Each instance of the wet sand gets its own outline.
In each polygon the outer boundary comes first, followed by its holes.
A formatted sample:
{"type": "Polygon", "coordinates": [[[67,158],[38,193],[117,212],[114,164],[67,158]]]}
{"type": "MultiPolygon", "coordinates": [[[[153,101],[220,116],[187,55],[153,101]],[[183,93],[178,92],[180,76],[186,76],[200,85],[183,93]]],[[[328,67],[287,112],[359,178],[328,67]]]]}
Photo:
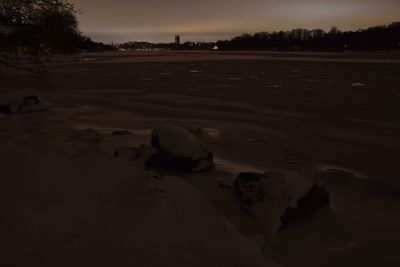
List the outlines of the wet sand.
{"type": "MultiPolygon", "coordinates": [[[[164,53],[154,54],[82,54],[78,62],[50,63],[45,80],[32,80],[29,75],[1,72],[0,99],[16,105],[26,95],[37,94],[52,103],[53,107],[46,112],[9,116],[0,120],[0,139],[3,148],[11,144],[24,148],[28,147],[43,153],[51,153],[69,158],[98,157],[112,158],[113,149],[122,145],[136,145],[149,142],[149,130],[160,124],[174,124],[191,129],[208,128],[200,137],[216,156],[217,170],[206,174],[167,174],[187,181],[215,204],[215,208],[244,235],[258,245],[264,256],[283,266],[378,266],[398,266],[400,262],[396,245],[400,235],[400,173],[399,169],[400,139],[400,63],[398,54],[309,54],[209,53],[164,53]],[[241,210],[232,191],[218,186],[218,181],[222,179],[231,183],[238,172],[264,170],[272,168],[291,170],[307,176],[319,177],[331,193],[332,205],[329,211],[290,225],[273,238],[260,237],[260,229],[256,222],[241,210]],[[88,127],[95,128],[105,134],[105,140],[93,145],[69,143],[68,136],[75,131],[88,127]],[[132,134],[125,136],[113,136],[109,133],[116,129],[128,129],[132,134]]],[[[7,198],[2,198],[1,206],[15,211],[12,205],[8,206],[7,198]]],[[[9,162],[10,158],[2,154],[2,162],[9,162]]],[[[7,183],[3,182],[2,190],[7,190],[7,183]]]]}

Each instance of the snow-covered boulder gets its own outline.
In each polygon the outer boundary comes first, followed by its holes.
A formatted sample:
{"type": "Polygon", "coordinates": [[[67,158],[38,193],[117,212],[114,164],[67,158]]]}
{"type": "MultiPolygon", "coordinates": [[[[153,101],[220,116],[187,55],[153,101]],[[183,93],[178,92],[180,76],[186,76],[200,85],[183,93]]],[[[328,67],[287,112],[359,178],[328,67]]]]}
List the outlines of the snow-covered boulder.
{"type": "Polygon", "coordinates": [[[274,234],[283,226],[299,218],[313,213],[329,205],[330,198],[329,193],[324,186],[318,184],[316,180],[296,174],[292,172],[281,170],[271,170],[263,174],[253,173],[242,173],[237,177],[234,187],[239,197],[241,205],[255,217],[262,225],[266,232],[270,234],[274,234]]]}
{"type": "Polygon", "coordinates": [[[157,167],[198,172],[207,170],[214,167],[213,159],[213,155],[194,135],[184,128],[173,126],[161,126],[153,129],[152,134],[151,144],[157,151],[157,156],[152,159],[151,164],[157,167]]]}
{"type": "Polygon", "coordinates": [[[33,96],[28,96],[24,98],[19,106],[18,111],[21,113],[25,113],[41,111],[47,110],[50,106],[50,104],[46,101],[42,99],[41,99],[35,95],[31,95],[33,96]]]}

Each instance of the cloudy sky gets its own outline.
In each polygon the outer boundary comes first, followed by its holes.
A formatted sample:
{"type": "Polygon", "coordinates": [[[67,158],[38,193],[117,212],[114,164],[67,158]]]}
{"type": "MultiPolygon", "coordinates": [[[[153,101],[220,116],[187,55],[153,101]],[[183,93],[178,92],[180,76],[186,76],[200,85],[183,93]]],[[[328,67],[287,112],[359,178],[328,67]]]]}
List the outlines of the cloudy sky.
{"type": "Polygon", "coordinates": [[[71,0],[81,12],[78,17],[81,30],[97,41],[110,42],[140,41],[145,40],[155,42],[172,42],[175,34],[180,34],[183,40],[204,41],[212,41],[220,39],[228,39],[243,32],[251,33],[262,31],[287,30],[300,27],[309,29],[320,28],[328,30],[334,25],[343,30],[363,28],[370,26],[389,23],[395,21],[400,21],[400,0],[71,0]]]}

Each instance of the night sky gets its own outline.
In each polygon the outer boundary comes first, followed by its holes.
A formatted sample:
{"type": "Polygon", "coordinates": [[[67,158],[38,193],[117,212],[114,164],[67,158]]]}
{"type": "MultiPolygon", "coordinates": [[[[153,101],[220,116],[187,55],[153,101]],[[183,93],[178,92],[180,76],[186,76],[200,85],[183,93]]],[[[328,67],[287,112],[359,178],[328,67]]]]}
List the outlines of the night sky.
{"type": "Polygon", "coordinates": [[[212,41],[220,39],[227,39],[245,32],[250,33],[262,31],[287,30],[300,27],[309,29],[320,28],[328,30],[334,25],[343,30],[353,30],[400,20],[400,0],[196,0],[71,0],[81,12],[78,17],[82,31],[97,41],[110,42],[140,41],[165,42],[172,42],[175,34],[181,34],[183,41],[212,41]]]}

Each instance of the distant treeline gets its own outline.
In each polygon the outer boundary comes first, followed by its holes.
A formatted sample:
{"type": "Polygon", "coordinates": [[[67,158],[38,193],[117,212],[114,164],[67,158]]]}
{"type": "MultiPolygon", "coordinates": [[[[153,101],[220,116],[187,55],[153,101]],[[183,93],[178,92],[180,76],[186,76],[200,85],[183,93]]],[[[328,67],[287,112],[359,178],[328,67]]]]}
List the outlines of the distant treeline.
{"type": "Polygon", "coordinates": [[[217,45],[220,50],[263,50],[286,51],[333,51],[356,50],[360,51],[377,50],[396,50],[400,49],[400,22],[396,22],[389,25],[372,27],[371,28],[355,31],[341,31],[334,27],[328,32],[318,29],[314,30],[296,29],[290,31],[268,32],[260,32],[253,35],[247,34],[224,41],[218,41],[217,45]]]}
{"type": "Polygon", "coordinates": [[[0,52],[10,52],[20,54],[34,54],[39,52],[52,53],[73,53],[85,51],[102,51],[115,49],[110,45],[92,41],[89,37],[85,36],[77,31],[67,31],[63,32],[51,27],[45,28],[31,26],[23,27],[6,27],[0,25],[0,52]]]}
{"type": "Polygon", "coordinates": [[[105,44],[101,42],[95,42],[91,40],[92,39],[88,37],[80,34],[80,39],[78,43],[77,42],[76,50],[79,51],[95,52],[104,51],[110,51],[115,49],[115,47],[114,46],[109,44],[105,44]]]}
{"type": "Polygon", "coordinates": [[[155,43],[145,42],[131,41],[129,42],[128,42],[116,45],[116,48],[120,50],[153,50],[158,49],[163,50],[170,49],[174,47],[172,43],[155,43]]]}

